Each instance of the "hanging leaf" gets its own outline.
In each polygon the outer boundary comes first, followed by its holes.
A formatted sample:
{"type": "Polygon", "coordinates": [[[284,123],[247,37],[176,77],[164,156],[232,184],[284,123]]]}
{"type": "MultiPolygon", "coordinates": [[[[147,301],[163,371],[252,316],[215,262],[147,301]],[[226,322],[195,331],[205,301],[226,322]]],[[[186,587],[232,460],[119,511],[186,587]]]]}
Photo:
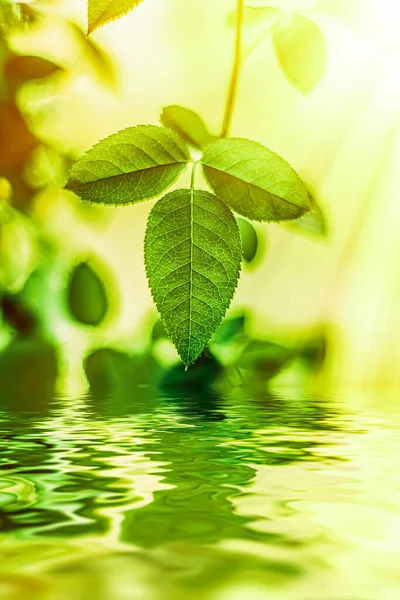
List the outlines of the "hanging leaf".
{"type": "Polygon", "coordinates": [[[229,305],[238,281],[241,258],[241,243],[237,224],[229,208],[216,197],[207,192],[198,190],[176,190],[159,200],[150,213],[145,240],[145,263],[152,295],[168,333],[186,367],[196,360],[217,328],[229,305]]]}
{"type": "Polygon", "coordinates": [[[326,46],[325,41],[317,25],[309,19],[301,15],[292,14],[288,23],[279,22],[274,31],[273,38],[274,49],[282,72],[290,84],[305,95],[310,93],[323,76],[326,68],[326,46]]]}
{"type": "Polygon", "coordinates": [[[245,262],[249,264],[253,262],[257,254],[258,248],[258,235],[254,227],[250,222],[245,219],[236,218],[238,224],[242,242],[243,254],[243,258],[245,262]]]}
{"type": "Polygon", "coordinates": [[[216,138],[210,135],[205,124],[199,115],[192,110],[176,105],[171,105],[163,108],[160,118],[161,123],[166,127],[168,127],[175,131],[185,142],[196,148],[201,149],[216,138]]]}
{"type": "Polygon", "coordinates": [[[73,191],[84,201],[117,205],[133,203],[156,197],[171,185],[186,167],[190,158],[187,148],[176,134],[169,129],[150,125],[138,125],[118,132],[99,142],[80,159],[71,170],[66,189],[73,191]]]}
{"type": "Polygon", "coordinates": [[[88,0],[88,35],[100,27],[125,15],[138,5],[139,5],[142,0],[88,0]]]}
{"type": "Polygon", "coordinates": [[[83,262],[76,265],[70,277],[68,285],[67,296],[69,310],[74,319],[82,324],[90,326],[99,326],[105,317],[108,311],[108,300],[104,284],[88,263],[83,262]]]}
{"type": "Polygon", "coordinates": [[[219,198],[223,200],[236,212],[252,220],[261,221],[281,221],[295,219],[299,217],[310,209],[310,200],[308,192],[304,184],[296,173],[286,161],[270,150],[258,143],[246,139],[232,138],[228,138],[215,141],[207,147],[201,160],[206,179],[219,198]]]}

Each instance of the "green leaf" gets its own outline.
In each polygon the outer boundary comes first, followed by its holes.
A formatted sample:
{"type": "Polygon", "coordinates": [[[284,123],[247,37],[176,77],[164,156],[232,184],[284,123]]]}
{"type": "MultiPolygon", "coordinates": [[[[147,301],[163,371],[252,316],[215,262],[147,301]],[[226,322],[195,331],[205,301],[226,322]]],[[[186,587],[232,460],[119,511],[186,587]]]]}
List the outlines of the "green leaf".
{"type": "Polygon", "coordinates": [[[309,194],[304,184],[296,173],[286,161],[270,150],[258,143],[246,139],[232,138],[216,140],[207,147],[201,160],[205,177],[219,198],[226,202],[234,211],[252,220],[261,221],[280,221],[294,219],[299,217],[311,208],[309,194]]]}
{"type": "Polygon", "coordinates": [[[165,126],[175,131],[185,142],[198,149],[202,149],[216,137],[210,135],[204,122],[198,114],[191,110],[177,105],[171,105],[163,108],[160,118],[161,123],[165,126]]]}
{"type": "Polygon", "coordinates": [[[69,311],[75,320],[85,325],[92,326],[98,326],[105,319],[108,309],[108,300],[105,288],[99,277],[87,262],[83,262],[76,265],[70,277],[67,293],[67,299],[69,311]]]}
{"type": "Polygon", "coordinates": [[[282,21],[275,28],[273,38],[274,49],[282,72],[290,84],[305,95],[310,93],[323,76],[326,66],[326,46],[325,41],[317,25],[309,19],[301,15],[293,14],[287,24],[282,21]]]}
{"type": "Polygon", "coordinates": [[[257,372],[263,379],[268,379],[276,375],[288,362],[294,358],[295,352],[291,349],[269,341],[259,340],[252,340],[246,347],[238,361],[237,366],[247,371],[257,372]]]}
{"type": "Polygon", "coordinates": [[[237,340],[245,336],[245,328],[246,318],[244,313],[229,318],[225,318],[216,332],[213,338],[213,343],[218,344],[227,344],[237,340]]]}
{"type": "Polygon", "coordinates": [[[245,262],[249,264],[253,262],[257,254],[258,248],[258,235],[255,229],[252,224],[248,221],[241,218],[236,218],[238,224],[242,242],[243,254],[243,258],[245,262]]]}
{"type": "Polygon", "coordinates": [[[287,226],[292,230],[302,234],[310,234],[317,237],[326,238],[328,234],[328,230],[325,217],[320,207],[315,203],[313,203],[311,211],[299,218],[290,222],[287,226]]]}
{"type": "Polygon", "coordinates": [[[114,205],[129,204],[156,197],[169,187],[185,169],[190,158],[187,148],[176,134],[169,129],[152,125],[138,125],[118,132],[102,140],[92,148],[75,164],[70,173],[66,188],[76,193],[82,200],[114,205]]]}
{"type": "Polygon", "coordinates": [[[186,368],[199,357],[210,338],[217,328],[229,305],[238,281],[241,258],[241,244],[239,232],[234,216],[226,205],[210,193],[199,190],[177,190],[160,199],[150,213],[145,240],[145,261],[147,274],[153,297],[165,326],[186,368]]]}
{"type": "Polygon", "coordinates": [[[125,15],[138,5],[139,5],[142,0],[88,0],[88,35],[98,28],[125,15]]]}
{"type": "Polygon", "coordinates": [[[160,383],[160,387],[168,389],[180,389],[193,391],[197,391],[201,390],[205,392],[210,389],[213,385],[223,373],[223,367],[216,357],[207,349],[192,367],[188,372],[181,363],[174,365],[166,372],[160,383]]]}

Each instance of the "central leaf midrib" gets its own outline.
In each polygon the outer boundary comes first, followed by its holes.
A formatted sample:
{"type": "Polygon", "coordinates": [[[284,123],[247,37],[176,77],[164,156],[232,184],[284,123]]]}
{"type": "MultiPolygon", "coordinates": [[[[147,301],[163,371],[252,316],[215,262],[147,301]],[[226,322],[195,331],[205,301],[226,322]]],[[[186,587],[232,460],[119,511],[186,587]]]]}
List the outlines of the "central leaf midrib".
{"type": "Polygon", "coordinates": [[[273,198],[289,205],[290,206],[296,206],[301,209],[307,211],[307,207],[290,201],[267,190],[253,183],[251,183],[244,179],[231,174],[227,171],[224,171],[215,167],[213,167],[207,164],[203,163],[203,167],[212,171],[215,171],[222,174],[229,176],[238,181],[243,182],[250,186],[270,195],[273,198]]]}
{"type": "Polygon", "coordinates": [[[74,189],[84,187],[84,186],[114,180],[120,178],[128,177],[136,175],[141,176],[139,175],[145,172],[149,172],[152,170],[156,171],[156,170],[167,167],[182,166],[186,165],[189,161],[183,161],[181,162],[177,161],[175,162],[167,163],[144,168],[136,171],[131,171],[123,173],[108,176],[84,182],[70,184],[69,186],[67,183],[67,189],[74,189]]]}
{"type": "Polygon", "coordinates": [[[192,300],[193,278],[193,256],[194,238],[193,240],[194,232],[194,187],[193,182],[190,189],[190,255],[189,296],[189,306],[188,339],[187,361],[191,360],[190,359],[191,347],[192,323],[192,300]]]}

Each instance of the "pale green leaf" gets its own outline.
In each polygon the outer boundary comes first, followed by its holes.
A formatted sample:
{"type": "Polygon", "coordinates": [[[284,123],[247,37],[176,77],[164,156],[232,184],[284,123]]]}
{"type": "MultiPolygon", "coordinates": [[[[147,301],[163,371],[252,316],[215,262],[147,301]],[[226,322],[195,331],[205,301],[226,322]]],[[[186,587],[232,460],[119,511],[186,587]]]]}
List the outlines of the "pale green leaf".
{"type": "Polygon", "coordinates": [[[242,242],[243,258],[246,263],[252,263],[257,255],[258,247],[258,235],[254,227],[248,220],[241,218],[236,218],[238,224],[242,242]]]}
{"type": "Polygon", "coordinates": [[[276,26],[273,36],[274,49],[282,72],[291,85],[301,92],[306,95],[310,93],[323,76],[326,66],[326,46],[325,41],[317,25],[309,19],[301,15],[293,14],[287,23],[282,21],[276,26]]]}
{"type": "Polygon", "coordinates": [[[286,161],[270,150],[258,143],[246,139],[232,138],[218,140],[207,147],[202,158],[204,174],[208,182],[219,198],[223,200],[236,212],[252,220],[261,221],[281,221],[295,219],[299,217],[310,209],[310,200],[308,192],[304,184],[296,173],[286,161]]]}
{"type": "Polygon", "coordinates": [[[210,193],[198,190],[176,190],[159,200],[150,213],[145,240],[145,261],[147,274],[153,297],[167,331],[186,367],[198,358],[220,323],[230,303],[239,277],[241,258],[241,240],[234,216],[226,205],[210,193]]]}
{"type": "Polygon", "coordinates": [[[328,230],[325,217],[319,205],[313,202],[312,208],[309,212],[298,219],[292,221],[287,225],[290,229],[303,234],[310,234],[317,237],[326,238],[328,234],[328,230]]]}
{"type": "Polygon", "coordinates": [[[185,169],[190,158],[187,148],[176,134],[169,129],[150,125],[141,125],[120,131],[99,142],[91,149],[75,164],[70,173],[66,188],[74,192],[83,200],[97,203],[118,205],[133,203],[156,197],[169,187],[185,169]]]}
{"type": "Polygon", "coordinates": [[[125,15],[138,5],[139,5],[142,0],[88,0],[88,34],[92,33],[96,29],[104,25],[125,15]]]}
{"type": "Polygon", "coordinates": [[[210,135],[205,124],[199,115],[193,111],[184,107],[177,105],[171,105],[164,108],[161,113],[160,120],[163,125],[172,129],[187,143],[196,148],[201,149],[216,138],[210,135]]]}
{"type": "MultiPolygon", "coordinates": [[[[282,14],[282,10],[275,7],[261,7],[245,6],[243,14],[242,45],[242,58],[247,58],[250,54],[270,32],[277,22],[282,14]]],[[[236,28],[236,9],[228,16],[228,25],[232,28],[236,28]]]]}

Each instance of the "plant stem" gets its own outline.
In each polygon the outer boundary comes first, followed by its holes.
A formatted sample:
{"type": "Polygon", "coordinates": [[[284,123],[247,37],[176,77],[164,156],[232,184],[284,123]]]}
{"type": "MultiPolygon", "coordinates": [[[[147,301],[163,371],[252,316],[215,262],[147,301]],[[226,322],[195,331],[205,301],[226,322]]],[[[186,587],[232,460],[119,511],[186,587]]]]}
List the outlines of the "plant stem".
{"type": "Polygon", "coordinates": [[[242,27],[244,7],[244,0],[237,0],[236,25],[235,47],[233,64],[230,82],[227,97],[222,127],[220,135],[221,138],[228,137],[236,98],[241,62],[241,47],[242,27]]]}
{"type": "Polygon", "coordinates": [[[195,172],[198,162],[196,161],[192,163],[192,168],[190,186],[190,190],[192,191],[194,190],[195,178],[195,172]]]}

